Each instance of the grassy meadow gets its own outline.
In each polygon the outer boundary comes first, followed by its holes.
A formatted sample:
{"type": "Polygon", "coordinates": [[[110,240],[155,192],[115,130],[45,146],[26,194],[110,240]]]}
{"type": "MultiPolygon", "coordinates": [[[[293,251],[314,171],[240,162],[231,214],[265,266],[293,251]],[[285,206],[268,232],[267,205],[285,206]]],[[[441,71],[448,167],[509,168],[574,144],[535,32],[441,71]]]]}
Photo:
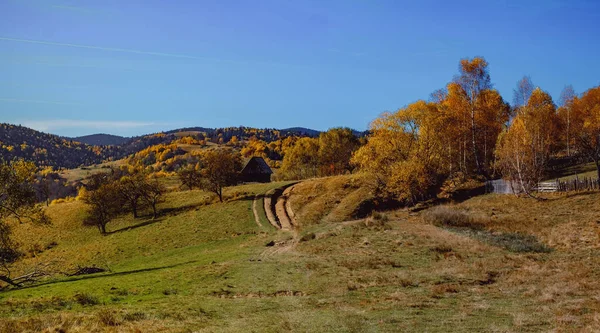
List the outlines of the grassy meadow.
{"type": "Polygon", "coordinates": [[[54,219],[51,226],[14,225],[14,233],[26,258],[18,262],[14,273],[23,272],[39,263],[51,263],[57,275],[21,289],[0,291],[0,332],[279,332],[283,331],[358,332],[409,331],[454,332],[591,331],[600,330],[600,241],[600,194],[555,195],[543,201],[498,195],[479,196],[455,205],[416,212],[401,210],[377,213],[366,219],[342,221],[361,196],[345,175],[301,183],[292,193],[292,204],[301,228],[293,232],[276,231],[261,212],[258,225],[251,210],[254,196],[287,183],[243,185],[226,189],[226,203],[215,202],[214,196],[198,190],[170,192],[161,207],[162,215],[156,220],[124,216],[108,224],[109,235],[103,236],[94,228],[81,227],[84,205],[78,201],[51,205],[46,211],[54,219]],[[79,266],[95,266],[109,270],[98,274],[70,276],[79,266]],[[462,218],[452,224],[453,213],[462,218]],[[331,193],[340,197],[333,201],[331,193]]]}

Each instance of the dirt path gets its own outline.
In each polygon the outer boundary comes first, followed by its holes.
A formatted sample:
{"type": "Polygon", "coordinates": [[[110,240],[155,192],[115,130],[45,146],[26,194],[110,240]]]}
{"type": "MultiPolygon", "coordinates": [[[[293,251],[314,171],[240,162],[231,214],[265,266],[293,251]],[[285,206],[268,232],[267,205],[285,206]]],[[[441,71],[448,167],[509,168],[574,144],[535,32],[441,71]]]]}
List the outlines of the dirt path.
{"type": "Polygon", "coordinates": [[[294,229],[295,221],[295,217],[288,199],[292,192],[295,184],[291,184],[284,187],[270,191],[265,194],[264,207],[269,222],[274,226],[279,229],[287,231],[291,231],[294,229]]]}
{"type": "Polygon", "coordinates": [[[262,195],[256,195],[253,201],[253,203],[252,207],[255,220],[256,223],[261,229],[263,226],[260,221],[258,210],[258,202],[261,196],[262,195]]]}
{"type": "Polygon", "coordinates": [[[272,204],[273,198],[275,194],[275,190],[272,190],[265,193],[264,200],[264,210],[269,221],[275,228],[280,229],[281,229],[281,227],[273,209],[274,205],[272,204]]]}
{"type": "Polygon", "coordinates": [[[294,185],[285,189],[284,193],[283,191],[283,196],[285,200],[285,210],[288,217],[292,226],[297,226],[295,215],[291,206],[291,201],[289,200],[292,193],[295,187],[295,185],[294,185]]]}

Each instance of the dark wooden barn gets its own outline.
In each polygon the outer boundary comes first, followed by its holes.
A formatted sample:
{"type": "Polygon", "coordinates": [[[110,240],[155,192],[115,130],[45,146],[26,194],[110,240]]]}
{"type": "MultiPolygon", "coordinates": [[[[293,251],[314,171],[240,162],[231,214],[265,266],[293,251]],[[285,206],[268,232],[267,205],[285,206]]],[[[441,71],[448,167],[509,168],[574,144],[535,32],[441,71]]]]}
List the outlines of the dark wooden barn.
{"type": "Polygon", "coordinates": [[[261,182],[265,183],[271,181],[271,174],[273,173],[271,169],[262,157],[251,157],[246,163],[244,167],[240,173],[240,180],[243,182],[261,182]]]}

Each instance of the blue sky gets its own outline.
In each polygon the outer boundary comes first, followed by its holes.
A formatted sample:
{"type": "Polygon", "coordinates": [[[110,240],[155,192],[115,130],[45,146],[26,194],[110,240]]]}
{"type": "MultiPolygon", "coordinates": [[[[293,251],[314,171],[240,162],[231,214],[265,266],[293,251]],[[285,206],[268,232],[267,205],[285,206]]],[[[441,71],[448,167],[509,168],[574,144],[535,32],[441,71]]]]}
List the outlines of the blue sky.
{"type": "Polygon", "coordinates": [[[383,111],[394,110],[418,99],[427,99],[432,91],[444,87],[456,73],[460,58],[482,56],[488,60],[493,83],[507,101],[512,101],[512,90],[523,75],[529,75],[535,84],[548,91],[556,100],[565,85],[572,84],[578,94],[600,83],[600,4],[596,1],[444,1],[322,0],[198,1],[106,0],[101,1],[21,0],[0,0],[0,121],[21,124],[52,133],[71,136],[104,132],[129,136],[187,126],[221,127],[225,126],[284,127],[302,126],[322,130],[339,125],[362,130],[383,111]]]}

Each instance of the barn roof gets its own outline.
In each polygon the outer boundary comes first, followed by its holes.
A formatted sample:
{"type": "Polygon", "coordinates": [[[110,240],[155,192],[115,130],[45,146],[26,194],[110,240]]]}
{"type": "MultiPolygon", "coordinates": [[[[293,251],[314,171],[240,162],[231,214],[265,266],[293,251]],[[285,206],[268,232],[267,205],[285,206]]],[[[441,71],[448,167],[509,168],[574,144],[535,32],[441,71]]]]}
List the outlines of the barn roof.
{"type": "Polygon", "coordinates": [[[252,157],[246,162],[244,167],[241,172],[243,174],[271,174],[273,173],[271,169],[266,162],[262,157],[252,157]]]}

